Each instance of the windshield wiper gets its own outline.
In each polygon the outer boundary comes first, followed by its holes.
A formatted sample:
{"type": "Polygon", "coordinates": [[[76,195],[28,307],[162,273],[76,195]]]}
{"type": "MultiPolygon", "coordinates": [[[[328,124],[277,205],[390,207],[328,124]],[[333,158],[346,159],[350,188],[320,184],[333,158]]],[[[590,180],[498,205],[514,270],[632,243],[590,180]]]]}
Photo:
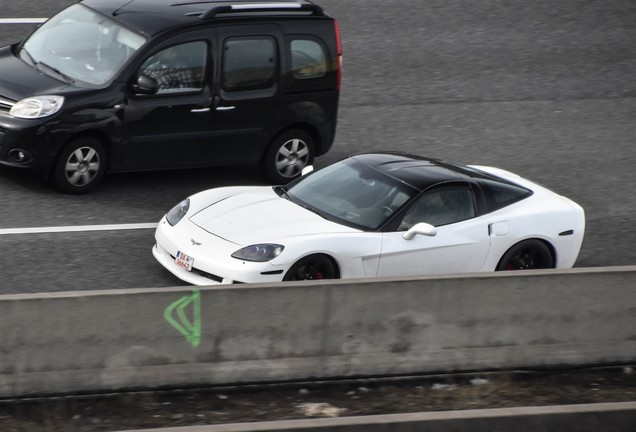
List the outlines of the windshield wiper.
{"type": "Polygon", "coordinates": [[[293,203],[300,206],[305,209],[322,217],[323,219],[330,220],[324,213],[317,209],[296,199],[292,199],[292,197],[287,193],[287,189],[282,186],[275,186],[274,189],[275,193],[281,197],[288,200],[293,203]]]}
{"type": "Polygon", "coordinates": [[[38,66],[42,66],[54,73],[63,78],[63,80],[70,84],[74,84],[75,80],[63,73],[59,70],[45,63],[40,61],[35,63],[36,67],[38,66]]]}
{"type": "Polygon", "coordinates": [[[306,204],[301,204],[296,202],[294,203],[309,211],[323,218],[323,219],[330,220],[326,215],[325,213],[311,206],[306,204]]]}

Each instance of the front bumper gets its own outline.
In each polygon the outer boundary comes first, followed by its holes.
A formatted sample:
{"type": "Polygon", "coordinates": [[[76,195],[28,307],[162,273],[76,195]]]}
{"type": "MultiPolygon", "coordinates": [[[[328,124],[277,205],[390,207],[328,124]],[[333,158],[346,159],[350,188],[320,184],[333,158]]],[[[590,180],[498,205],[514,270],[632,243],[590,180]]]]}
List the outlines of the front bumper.
{"type": "Polygon", "coordinates": [[[173,227],[168,223],[164,217],[159,223],[155,233],[156,243],[152,250],[154,258],[169,271],[181,280],[194,285],[212,285],[246,283],[281,282],[287,268],[275,266],[268,262],[249,262],[232,258],[231,254],[242,247],[205,232],[185,218],[173,227]],[[175,262],[175,257],[179,251],[186,254],[194,259],[193,270],[189,271],[177,266],[175,262]],[[190,241],[193,237],[197,238],[197,242],[190,241]]]}
{"type": "Polygon", "coordinates": [[[220,280],[204,276],[198,271],[188,271],[175,265],[175,258],[165,249],[156,243],[152,250],[153,255],[157,261],[178,278],[188,283],[201,286],[204,285],[210,285],[231,284],[235,281],[228,279],[220,279],[220,280]]]}
{"type": "Polygon", "coordinates": [[[38,120],[27,120],[10,117],[8,113],[0,112],[0,165],[10,166],[15,168],[26,169],[46,174],[53,163],[57,148],[53,140],[55,136],[48,125],[38,120]]]}

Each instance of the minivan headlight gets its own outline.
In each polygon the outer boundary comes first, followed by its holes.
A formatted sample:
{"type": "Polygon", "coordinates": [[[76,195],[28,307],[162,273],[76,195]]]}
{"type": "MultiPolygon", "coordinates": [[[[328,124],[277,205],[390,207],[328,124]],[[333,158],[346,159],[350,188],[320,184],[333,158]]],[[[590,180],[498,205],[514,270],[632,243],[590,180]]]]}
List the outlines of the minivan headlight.
{"type": "Polygon", "coordinates": [[[172,208],[166,215],[166,219],[171,226],[175,225],[185,216],[189,209],[190,203],[189,197],[187,198],[172,208]]]}
{"type": "Polygon", "coordinates": [[[64,96],[48,95],[44,95],[42,96],[38,96],[26,98],[19,101],[10,109],[10,115],[17,118],[34,119],[50,116],[60,110],[64,102],[64,96]]]}
{"type": "Polygon", "coordinates": [[[231,255],[233,258],[255,262],[267,262],[277,257],[284,250],[284,246],[277,244],[256,244],[247,246],[235,252],[231,255]]]}

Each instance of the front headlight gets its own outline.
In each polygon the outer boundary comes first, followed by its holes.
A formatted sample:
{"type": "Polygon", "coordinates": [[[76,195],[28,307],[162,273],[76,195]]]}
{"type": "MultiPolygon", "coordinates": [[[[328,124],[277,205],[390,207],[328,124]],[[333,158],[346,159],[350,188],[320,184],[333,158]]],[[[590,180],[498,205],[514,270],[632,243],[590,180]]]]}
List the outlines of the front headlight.
{"type": "Polygon", "coordinates": [[[247,261],[260,262],[267,262],[277,257],[284,250],[284,246],[277,244],[258,244],[247,246],[235,252],[231,256],[234,258],[247,261]]]}
{"type": "Polygon", "coordinates": [[[15,117],[29,119],[34,119],[49,116],[60,110],[64,102],[64,96],[48,95],[25,98],[19,101],[10,109],[10,115],[15,117]]]}
{"type": "Polygon", "coordinates": [[[185,216],[189,209],[190,202],[189,198],[187,198],[172,208],[166,215],[166,219],[171,226],[175,225],[185,216]]]}

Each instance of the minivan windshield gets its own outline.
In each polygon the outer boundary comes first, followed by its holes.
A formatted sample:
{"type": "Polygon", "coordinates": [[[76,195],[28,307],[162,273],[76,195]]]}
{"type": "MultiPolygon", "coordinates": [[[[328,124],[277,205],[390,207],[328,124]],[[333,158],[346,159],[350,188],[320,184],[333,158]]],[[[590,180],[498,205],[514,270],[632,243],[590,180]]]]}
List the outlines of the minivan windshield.
{"type": "Polygon", "coordinates": [[[74,4],[47,21],[24,42],[19,53],[21,59],[47,74],[68,82],[80,81],[95,85],[101,85],[110,81],[126,62],[146,41],[145,37],[122,26],[115,21],[80,4],[74,4]]]}

